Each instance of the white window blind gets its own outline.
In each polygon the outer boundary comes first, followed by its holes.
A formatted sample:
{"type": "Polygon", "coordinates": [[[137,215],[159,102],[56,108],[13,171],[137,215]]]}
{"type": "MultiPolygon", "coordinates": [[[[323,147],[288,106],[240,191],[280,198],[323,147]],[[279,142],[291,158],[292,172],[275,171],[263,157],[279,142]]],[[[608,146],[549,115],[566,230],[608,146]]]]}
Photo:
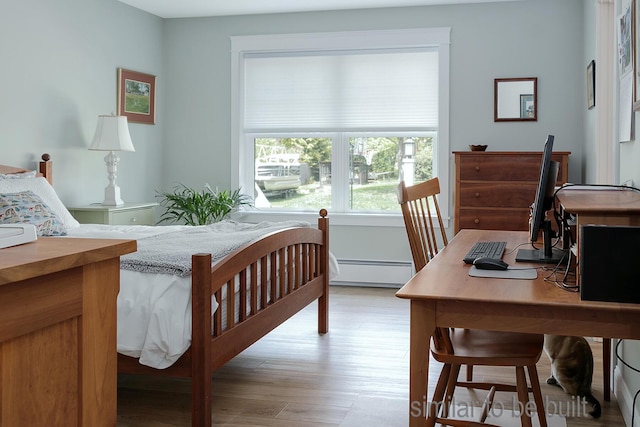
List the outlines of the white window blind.
{"type": "Polygon", "coordinates": [[[275,130],[284,131],[373,130],[377,129],[394,130],[429,130],[438,128],[438,49],[422,48],[410,50],[406,49],[287,53],[245,54],[244,62],[244,131],[251,132],[275,130]]]}

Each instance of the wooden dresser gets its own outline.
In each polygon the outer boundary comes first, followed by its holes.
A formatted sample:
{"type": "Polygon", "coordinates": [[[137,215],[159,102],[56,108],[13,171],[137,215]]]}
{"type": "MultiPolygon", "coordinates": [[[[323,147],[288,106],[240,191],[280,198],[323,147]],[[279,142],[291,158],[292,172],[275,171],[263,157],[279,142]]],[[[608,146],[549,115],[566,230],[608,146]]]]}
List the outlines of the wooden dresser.
{"type": "MultiPolygon", "coordinates": [[[[486,152],[456,151],[454,153],[455,161],[454,220],[456,233],[461,229],[528,230],[529,208],[534,201],[542,158],[542,152],[486,152]]],[[[553,160],[560,162],[557,184],[567,183],[568,178],[568,159],[571,152],[553,152],[553,160]]]]}
{"type": "Polygon", "coordinates": [[[84,239],[45,237],[31,243],[0,249],[0,426],[60,427],[89,426],[115,426],[117,413],[116,301],[120,284],[119,256],[136,250],[136,242],[131,240],[84,239]]]}

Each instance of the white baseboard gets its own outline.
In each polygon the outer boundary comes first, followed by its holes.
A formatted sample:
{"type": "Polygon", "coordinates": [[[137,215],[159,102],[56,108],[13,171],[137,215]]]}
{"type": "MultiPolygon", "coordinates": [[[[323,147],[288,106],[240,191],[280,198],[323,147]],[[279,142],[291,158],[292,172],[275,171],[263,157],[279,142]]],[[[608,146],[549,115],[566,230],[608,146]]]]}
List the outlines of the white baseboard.
{"type": "Polygon", "coordinates": [[[635,413],[634,426],[631,425],[632,419],[632,410],[634,397],[637,391],[638,390],[630,390],[622,375],[618,366],[614,370],[614,391],[617,401],[627,427],[640,427],[640,398],[637,400],[635,408],[635,413]]]}
{"type": "Polygon", "coordinates": [[[349,259],[338,259],[340,271],[339,276],[330,283],[340,285],[392,287],[398,288],[405,284],[414,274],[413,266],[411,262],[401,261],[358,260],[349,259]]]}

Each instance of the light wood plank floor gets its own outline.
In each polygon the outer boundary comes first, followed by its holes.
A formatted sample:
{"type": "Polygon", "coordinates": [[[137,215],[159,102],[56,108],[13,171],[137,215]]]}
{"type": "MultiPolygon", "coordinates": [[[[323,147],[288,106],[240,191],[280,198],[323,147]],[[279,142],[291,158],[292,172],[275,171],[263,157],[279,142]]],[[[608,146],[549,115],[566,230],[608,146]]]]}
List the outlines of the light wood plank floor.
{"type": "MultiPolygon", "coordinates": [[[[409,302],[395,297],[393,289],[345,287],[333,286],[330,298],[330,333],[319,336],[316,331],[317,304],[311,305],[238,356],[214,374],[213,389],[213,421],[215,425],[240,426],[280,426],[284,427],[327,426],[355,427],[366,426],[407,426],[408,419],[409,302]]],[[[185,380],[120,376],[118,392],[118,426],[190,426],[189,382],[185,380]]],[[[603,416],[597,420],[587,417],[567,417],[567,427],[591,427],[624,426],[623,420],[614,397],[610,403],[602,401],[601,345],[592,343],[596,367],[594,378],[594,394],[603,406],[603,416]]],[[[544,383],[550,372],[549,363],[543,354],[538,366],[543,392],[551,401],[569,403],[573,400],[558,388],[544,383]]],[[[475,368],[474,378],[514,380],[513,371],[507,368],[475,368]]],[[[431,392],[439,372],[439,365],[433,361],[430,374],[431,392]]],[[[498,392],[495,398],[509,408],[512,395],[498,392]]],[[[470,397],[463,390],[457,399],[461,402],[470,397]]]]}

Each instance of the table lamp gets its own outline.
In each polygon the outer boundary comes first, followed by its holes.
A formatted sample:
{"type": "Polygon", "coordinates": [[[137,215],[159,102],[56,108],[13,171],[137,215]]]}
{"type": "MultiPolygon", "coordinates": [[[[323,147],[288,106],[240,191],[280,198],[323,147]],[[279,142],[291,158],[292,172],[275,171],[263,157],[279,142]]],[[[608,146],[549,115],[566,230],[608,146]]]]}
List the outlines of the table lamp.
{"type": "Polygon", "coordinates": [[[119,159],[115,154],[115,151],[135,151],[134,147],[132,143],[128,128],[126,116],[106,115],[100,115],[98,118],[97,126],[90,150],[109,151],[109,153],[104,159],[107,167],[108,179],[109,183],[105,189],[105,198],[101,205],[108,206],[116,206],[124,204],[120,196],[120,189],[116,184],[116,176],[119,159]]]}

